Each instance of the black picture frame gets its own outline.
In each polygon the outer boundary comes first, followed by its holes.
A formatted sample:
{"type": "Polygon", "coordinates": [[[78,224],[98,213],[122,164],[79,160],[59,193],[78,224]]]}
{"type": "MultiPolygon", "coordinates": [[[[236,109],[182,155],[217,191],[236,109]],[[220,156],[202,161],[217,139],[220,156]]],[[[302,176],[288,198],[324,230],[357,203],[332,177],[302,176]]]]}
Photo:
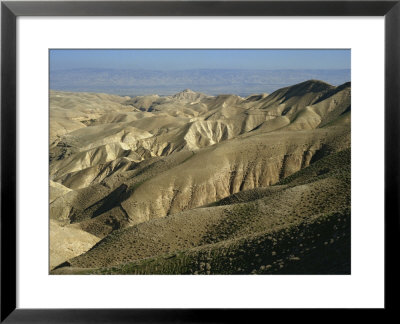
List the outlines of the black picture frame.
{"type": "Polygon", "coordinates": [[[16,19],[20,16],[385,16],[385,22],[385,310],[393,310],[397,307],[395,295],[398,285],[397,268],[389,265],[398,257],[399,211],[399,166],[400,146],[399,141],[400,111],[400,0],[393,1],[122,1],[66,1],[2,1],[1,6],[1,318],[1,322],[10,323],[126,323],[159,322],[163,323],[228,322],[236,322],[243,316],[254,319],[259,315],[264,316],[264,310],[238,310],[217,309],[211,310],[173,309],[16,309],[16,189],[16,52],[16,19]]]}

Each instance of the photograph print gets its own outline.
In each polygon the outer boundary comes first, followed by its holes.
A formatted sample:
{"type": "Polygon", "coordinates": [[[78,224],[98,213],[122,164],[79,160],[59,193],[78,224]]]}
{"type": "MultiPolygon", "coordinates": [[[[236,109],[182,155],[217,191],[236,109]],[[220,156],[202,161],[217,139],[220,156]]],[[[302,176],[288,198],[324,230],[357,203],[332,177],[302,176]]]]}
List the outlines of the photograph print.
{"type": "Polygon", "coordinates": [[[154,274],[191,275],[351,274],[350,252],[351,248],[351,51],[346,49],[56,49],[49,49],[49,273],[53,275],[150,275],[154,274]]]}

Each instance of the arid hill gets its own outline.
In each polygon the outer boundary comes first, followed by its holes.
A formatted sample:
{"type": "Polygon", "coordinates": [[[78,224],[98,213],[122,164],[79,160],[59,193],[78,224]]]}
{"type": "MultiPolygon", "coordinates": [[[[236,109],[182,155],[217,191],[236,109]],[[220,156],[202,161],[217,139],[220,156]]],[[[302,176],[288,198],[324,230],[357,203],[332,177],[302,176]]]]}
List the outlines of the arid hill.
{"type": "Polygon", "coordinates": [[[347,83],[337,87],[314,79],[268,94],[255,94],[245,98],[232,94],[210,96],[187,89],[173,96],[150,95],[131,98],[103,94],[50,92],[50,266],[53,274],[94,273],[116,274],[185,273],[189,274],[310,273],[350,273],[350,141],[351,85],[347,83]]]}

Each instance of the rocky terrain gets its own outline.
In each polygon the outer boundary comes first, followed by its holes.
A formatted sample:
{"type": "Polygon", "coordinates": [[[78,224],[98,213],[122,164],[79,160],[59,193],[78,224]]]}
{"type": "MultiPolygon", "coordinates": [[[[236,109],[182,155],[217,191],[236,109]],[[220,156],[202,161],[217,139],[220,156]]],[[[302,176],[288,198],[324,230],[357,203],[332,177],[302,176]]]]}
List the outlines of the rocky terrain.
{"type": "Polygon", "coordinates": [[[311,80],[267,94],[263,93],[242,97],[232,94],[212,96],[187,89],[172,96],[155,95],[131,97],[91,93],[50,92],[50,269],[53,274],[350,274],[350,155],[351,84],[347,83],[336,87],[321,81],[311,80]]]}

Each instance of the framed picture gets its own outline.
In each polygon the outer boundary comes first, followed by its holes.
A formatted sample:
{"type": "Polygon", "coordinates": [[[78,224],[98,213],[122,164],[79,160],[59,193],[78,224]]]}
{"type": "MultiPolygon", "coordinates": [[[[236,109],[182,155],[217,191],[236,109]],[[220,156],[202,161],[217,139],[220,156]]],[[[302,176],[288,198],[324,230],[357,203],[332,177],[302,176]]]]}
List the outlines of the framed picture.
{"type": "Polygon", "coordinates": [[[399,84],[400,5],[398,1],[133,1],[118,2],[4,1],[1,6],[1,189],[1,320],[8,323],[31,322],[77,323],[96,322],[229,322],[270,309],[329,308],[394,308],[394,300],[390,296],[398,282],[390,256],[398,242],[399,84]]]}

